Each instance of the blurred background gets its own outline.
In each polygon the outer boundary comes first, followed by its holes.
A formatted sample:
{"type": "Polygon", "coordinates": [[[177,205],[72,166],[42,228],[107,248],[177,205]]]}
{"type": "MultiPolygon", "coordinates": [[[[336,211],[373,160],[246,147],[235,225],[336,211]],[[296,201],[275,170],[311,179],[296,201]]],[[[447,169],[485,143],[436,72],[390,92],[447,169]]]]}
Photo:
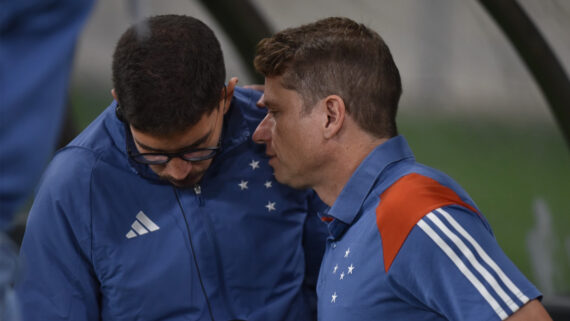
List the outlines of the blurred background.
{"type": "MultiPolygon", "coordinates": [[[[479,1],[471,0],[349,0],[255,0],[243,1],[153,0],[100,0],[95,2],[77,43],[69,93],[70,119],[62,143],[79,132],[111,102],[111,58],[116,41],[128,26],[142,16],[167,13],[187,14],[199,18],[213,28],[221,41],[229,77],[238,76],[242,85],[260,83],[260,78],[252,72],[251,62],[240,53],[239,31],[226,34],[223,22],[235,18],[241,22],[265,23],[266,31],[258,27],[260,37],[267,33],[329,16],[345,16],[367,25],[379,33],[388,44],[401,73],[404,91],[398,116],[399,130],[408,140],[419,161],[443,171],[453,177],[469,192],[491,224],[498,241],[510,258],[538,287],[545,295],[545,304],[551,309],[570,309],[570,143],[565,141],[563,132],[570,124],[559,122],[538,85],[511,43],[479,1]]],[[[518,0],[553,50],[566,75],[570,75],[570,0],[518,0]]],[[[24,225],[25,211],[18,218],[24,225]]],[[[566,108],[570,108],[570,101],[566,101],[566,108]]]]}

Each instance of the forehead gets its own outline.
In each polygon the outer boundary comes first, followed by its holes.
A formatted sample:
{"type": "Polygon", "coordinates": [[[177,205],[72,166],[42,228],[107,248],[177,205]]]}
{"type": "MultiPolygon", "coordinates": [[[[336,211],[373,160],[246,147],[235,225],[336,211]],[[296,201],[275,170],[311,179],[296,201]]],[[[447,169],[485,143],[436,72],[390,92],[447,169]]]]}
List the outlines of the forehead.
{"type": "Polygon", "coordinates": [[[298,103],[302,103],[302,98],[297,91],[283,87],[282,78],[283,77],[279,76],[277,77],[266,77],[265,79],[264,102],[268,105],[283,105],[283,103],[289,104],[294,102],[298,103]]]}

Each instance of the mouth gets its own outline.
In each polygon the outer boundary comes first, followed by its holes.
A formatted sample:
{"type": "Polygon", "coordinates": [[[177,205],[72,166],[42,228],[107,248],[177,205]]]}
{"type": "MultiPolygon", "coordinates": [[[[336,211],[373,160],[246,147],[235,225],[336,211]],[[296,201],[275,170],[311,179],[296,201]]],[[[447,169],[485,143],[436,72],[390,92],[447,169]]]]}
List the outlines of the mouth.
{"type": "Polygon", "coordinates": [[[266,147],[266,149],[265,153],[267,157],[271,158],[276,157],[276,153],[271,150],[270,151],[268,147],[266,147]]]}
{"type": "Polygon", "coordinates": [[[266,155],[269,157],[268,164],[273,168],[275,168],[275,163],[277,162],[277,158],[276,155],[266,155]]]}

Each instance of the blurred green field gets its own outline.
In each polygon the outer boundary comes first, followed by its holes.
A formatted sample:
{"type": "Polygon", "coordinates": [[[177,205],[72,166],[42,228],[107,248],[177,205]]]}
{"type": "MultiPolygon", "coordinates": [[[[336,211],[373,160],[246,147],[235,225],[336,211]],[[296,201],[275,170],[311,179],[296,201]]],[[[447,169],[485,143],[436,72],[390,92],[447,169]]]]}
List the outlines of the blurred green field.
{"type": "MultiPolygon", "coordinates": [[[[407,139],[415,153],[418,161],[446,172],[464,187],[490,222],[499,243],[523,273],[536,283],[527,244],[527,236],[536,224],[533,207],[536,199],[544,199],[552,216],[552,228],[553,246],[545,245],[544,251],[553,250],[553,262],[541,262],[541,264],[552,264],[554,272],[552,283],[556,294],[570,295],[570,154],[559,129],[552,124],[528,121],[509,122],[505,120],[465,117],[466,118],[401,114],[399,118],[399,130],[407,139]]],[[[78,130],[82,129],[102,111],[111,101],[110,94],[96,96],[90,91],[75,88],[71,93],[74,121],[78,130]]]]}

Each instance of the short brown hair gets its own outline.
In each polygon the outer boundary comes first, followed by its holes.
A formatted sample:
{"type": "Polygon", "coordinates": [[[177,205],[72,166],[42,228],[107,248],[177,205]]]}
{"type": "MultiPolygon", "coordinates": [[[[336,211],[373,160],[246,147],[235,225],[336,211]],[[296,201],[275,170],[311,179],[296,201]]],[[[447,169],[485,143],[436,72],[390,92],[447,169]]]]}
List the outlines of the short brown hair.
{"type": "Polygon", "coordinates": [[[400,76],[389,49],[381,37],[375,32],[364,25],[342,17],[331,17],[298,27],[286,29],[260,41],[257,46],[257,51],[254,63],[255,69],[266,77],[283,76],[283,87],[299,92],[304,101],[304,111],[308,113],[318,100],[333,94],[339,95],[344,101],[348,112],[355,120],[361,128],[377,137],[392,137],[398,134],[395,121],[399,99],[402,91],[400,76]]]}

